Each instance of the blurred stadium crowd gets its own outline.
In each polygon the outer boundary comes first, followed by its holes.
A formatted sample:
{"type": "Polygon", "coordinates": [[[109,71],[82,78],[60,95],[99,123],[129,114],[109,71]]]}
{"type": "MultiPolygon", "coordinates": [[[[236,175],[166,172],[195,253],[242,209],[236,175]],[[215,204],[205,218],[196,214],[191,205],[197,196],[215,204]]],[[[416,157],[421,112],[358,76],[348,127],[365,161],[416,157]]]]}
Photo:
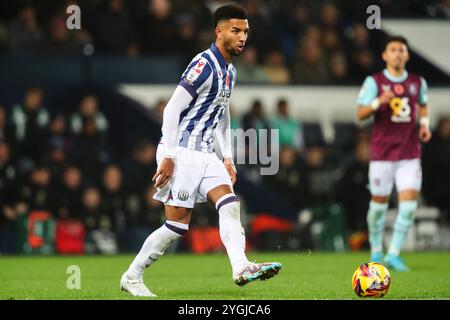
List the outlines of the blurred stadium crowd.
{"type": "MultiPolygon", "coordinates": [[[[240,83],[265,83],[278,84],[301,83],[315,84],[359,82],[366,75],[381,67],[377,54],[379,50],[376,31],[369,33],[363,22],[366,18],[366,7],[377,3],[382,9],[383,18],[390,17],[450,18],[450,4],[448,0],[431,0],[421,1],[399,0],[356,1],[340,0],[334,1],[244,0],[239,2],[248,10],[251,32],[246,51],[238,64],[240,83]]],[[[89,43],[94,45],[96,54],[112,54],[132,57],[151,55],[180,55],[188,62],[191,57],[208,46],[213,40],[214,35],[211,31],[211,12],[228,1],[216,0],[205,1],[159,0],[84,0],[72,1],[62,0],[44,1],[16,0],[0,3],[0,52],[16,55],[44,55],[55,54],[78,55],[82,46],[89,43]],[[82,29],[74,32],[66,28],[66,8],[71,4],[77,4],[81,7],[82,29]]]]}
{"type": "Polygon", "coordinates": [[[155,146],[146,140],[137,141],[132,153],[119,158],[113,158],[108,145],[108,121],[98,109],[97,98],[91,95],[87,95],[81,98],[79,112],[72,114],[59,114],[53,115],[42,105],[43,93],[39,87],[28,88],[22,103],[13,107],[7,112],[5,108],[0,107],[0,168],[1,173],[0,192],[2,231],[2,244],[10,245],[18,226],[7,223],[13,221],[22,215],[37,211],[49,211],[54,219],[80,219],[88,232],[97,229],[117,232],[135,226],[153,227],[159,225],[162,218],[162,205],[152,199],[151,178],[155,171],[155,146]]]}
{"type": "MultiPolygon", "coordinates": [[[[131,153],[116,153],[110,148],[114,142],[108,139],[109,121],[99,109],[97,98],[93,95],[80,96],[78,112],[51,114],[43,104],[43,90],[33,86],[27,90],[21,103],[10,108],[0,107],[0,248],[3,253],[23,252],[23,242],[30,244],[29,224],[30,220],[56,221],[56,231],[49,225],[39,233],[52,237],[56,234],[58,252],[98,252],[109,253],[136,250],[152,229],[157,228],[163,219],[163,206],[152,198],[155,191],[150,180],[156,169],[156,146],[145,138],[137,139],[131,153]],[[70,242],[71,233],[79,234],[87,246],[70,242]]],[[[301,246],[327,248],[326,244],[314,240],[311,229],[314,221],[331,219],[328,235],[342,235],[346,246],[356,249],[365,246],[365,218],[370,196],[368,190],[369,130],[350,123],[336,124],[337,135],[332,143],[325,143],[319,124],[302,123],[289,116],[289,104],[283,99],[278,101],[276,117],[265,117],[263,102],[256,100],[242,118],[232,118],[232,128],[280,129],[280,169],[276,175],[260,176],[258,165],[238,165],[239,177],[236,189],[241,195],[244,209],[247,213],[248,234],[251,244],[260,249],[265,249],[265,238],[255,237],[268,230],[283,233],[290,231],[291,238],[300,237],[301,246]],[[264,206],[265,199],[281,209],[271,210],[264,206]],[[262,209],[252,209],[251,201],[263,204],[262,209]],[[272,198],[263,199],[266,191],[272,198]],[[250,192],[246,186],[240,179],[250,185],[250,192]],[[293,216],[287,215],[288,210],[294,212],[293,216]]],[[[423,150],[424,181],[423,188],[423,203],[441,208],[448,223],[450,178],[450,117],[443,117],[438,124],[432,140],[423,150]]],[[[189,238],[186,242],[186,249],[202,252],[221,248],[217,230],[217,214],[212,206],[202,205],[195,209],[189,238]]],[[[160,101],[153,109],[156,118],[161,120],[165,101],[160,101]]],[[[273,234],[269,241],[273,247],[273,234]]]]}
{"type": "MultiPolygon", "coordinates": [[[[138,250],[148,234],[162,223],[164,206],[151,198],[155,191],[150,180],[156,169],[156,137],[129,138],[135,142],[128,152],[118,152],[111,136],[112,119],[100,111],[98,97],[91,93],[78,95],[78,109],[74,112],[65,109],[51,110],[45,107],[46,92],[40,87],[29,87],[16,104],[0,105],[0,253],[45,252],[76,253],[112,253],[138,250]]],[[[292,249],[308,248],[336,250],[336,235],[342,240],[341,248],[359,249],[367,245],[365,218],[370,197],[367,187],[370,130],[351,123],[335,123],[335,141],[326,142],[319,124],[299,121],[290,116],[290,107],[286,100],[279,99],[274,117],[266,117],[264,101],[255,100],[242,117],[232,116],[232,128],[280,129],[280,169],[275,176],[261,176],[257,165],[239,165],[236,189],[241,198],[249,245],[259,249],[273,250],[275,242],[292,249]],[[316,234],[326,235],[319,239],[316,234]]],[[[378,54],[381,46],[377,32],[369,32],[362,23],[367,5],[380,4],[386,17],[450,18],[450,2],[445,0],[409,1],[403,0],[353,1],[273,1],[239,0],[247,9],[252,30],[247,48],[236,64],[240,83],[261,84],[360,84],[365,76],[382,67],[378,54]]],[[[229,1],[171,0],[116,0],[40,1],[17,0],[0,2],[0,52],[2,56],[27,57],[78,56],[85,44],[94,44],[95,54],[133,57],[179,55],[187,62],[213,41],[210,17],[212,10],[229,1]],[[71,4],[81,5],[83,29],[69,32],[66,26],[66,7],[71,4]]],[[[423,150],[423,204],[435,206],[442,210],[444,222],[449,222],[450,200],[450,117],[443,116],[436,127],[432,140],[423,150]]],[[[217,212],[207,204],[195,208],[190,231],[178,248],[199,252],[223,250],[217,230],[217,212]]],[[[160,128],[165,101],[161,100],[153,108],[152,112],[160,128]]]]}

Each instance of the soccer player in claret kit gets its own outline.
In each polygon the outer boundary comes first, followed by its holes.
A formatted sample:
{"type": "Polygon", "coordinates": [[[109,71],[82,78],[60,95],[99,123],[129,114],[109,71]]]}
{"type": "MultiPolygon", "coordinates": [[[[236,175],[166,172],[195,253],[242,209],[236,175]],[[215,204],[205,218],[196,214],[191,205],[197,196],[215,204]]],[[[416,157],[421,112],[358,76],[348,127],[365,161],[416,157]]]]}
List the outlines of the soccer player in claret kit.
{"type": "Polygon", "coordinates": [[[371,158],[369,166],[369,179],[371,198],[367,218],[371,251],[371,262],[384,262],[389,267],[397,271],[409,271],[408,267],[399,255],[408,232],[412,225],[417,207],[417,200],[422,180],[420,141],[427,143],[431,138],[429,123],[429,109],[427,105],[427,84],[421,76],[407,72],[405,66],[409,58],[408,43],[406,39],[400,36],[392,36],[387,39],[382,56],[386,64],[386,69],[366,78],[358,98],[357,118],[361,120],[373,116],[374,120],[371,138],[371,158]],[[383,260],[383,236],[385,224],[385,216],[394,181],[396,186],[399,204],[392,237],[387,254],[383,260]]]}
{"type": "Polygon", "coordinates": [[[219,226],[221,239],[226,249],[232,268],[232,278],[239,287],[256,280],[266,280],[276,275],[282,267],[279,262],[259,263],[248,262],[245,252],[245,234],[240,221],[240,205],[232,187],[236,179],[236,173],[232,158],[229,105],[231,93],[236,80],[236,71],[231,63],[232,57],[242,54],[247,39],[249,28],[246,10],[234,4],[219,7],[213,16],[216,39],[210,48],[196,55],[183,74],[180,82],[164,110],[161,141],[157,150],[158,170],[153,178],[157,191],[154,197],[165,204],[166,222],[146,239],[140,251],[120,280],[120,288],[135,296],[155,296],[145,285],[143,281],[144,270],[158,260],[172,243],[187,232],[194,202],[211,202],[219,212],[219,226]],[[213,150],[214,132],[224,158],[222,163],[213,150]]]}

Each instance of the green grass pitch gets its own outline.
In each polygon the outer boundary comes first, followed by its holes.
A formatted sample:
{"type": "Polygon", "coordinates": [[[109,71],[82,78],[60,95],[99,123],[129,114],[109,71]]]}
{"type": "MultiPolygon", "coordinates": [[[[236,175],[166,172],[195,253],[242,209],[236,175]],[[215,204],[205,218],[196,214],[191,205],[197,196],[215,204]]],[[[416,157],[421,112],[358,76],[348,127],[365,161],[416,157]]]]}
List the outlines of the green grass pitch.
{"type": "MultiPolygon", "coordinates": [[[[290,253],[249,253],[249,259],[259,261],[279,261],[284,265],[278,276],[268,281],[259,281],[240,288],[233,283],[228,259],[223,254],[205,255],[173,254],[166,255],[146,272],[145,282],[158,298],[166,300],[174,299],[191,300],[214,299],[218,300],[233,299],[241,300],[280,299],[359,299],[351,288],[351,278],[358,265],[367,261],[368,253],[308,253],[304,252],[290,253]]],[[[134,257],[129,255],[109,256],[22,256],[0,257],[0,299],[136,299],[119,290],[119,278],[134,257]],[[73,290],[67,289],[66,283],[70,274],[66,273],[69,265],[78,265],[81,271],[81,288],[73,290]]],[[[413,271],[406,273],[398,273],[391,270],[392,282],[390,290],[383,299],[450,299],[450,252],[426,252],[422,253],[405,253],[404,257],[413,271]]]]}

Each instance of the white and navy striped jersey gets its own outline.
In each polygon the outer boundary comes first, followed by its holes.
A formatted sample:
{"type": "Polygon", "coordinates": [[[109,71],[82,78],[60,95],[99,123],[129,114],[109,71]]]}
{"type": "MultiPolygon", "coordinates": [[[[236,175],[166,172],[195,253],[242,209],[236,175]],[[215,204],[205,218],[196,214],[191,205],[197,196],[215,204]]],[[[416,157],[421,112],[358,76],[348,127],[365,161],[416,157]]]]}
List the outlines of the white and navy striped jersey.
{"type": "Polygon", "coordinates": [[[214,152],[213,143],[214,131],[219,121],[223,119],[224,113],[229,106],[231,93],[236,79],[236,71],[234,67],[231,63],[227,63],[213,42],[210,48],[198,54],[191,62],[183,74],[179,85],[186,89],[191,95],[193,99],[189,106],[181,112],[178,126],[177,137],[178,146],[184,147],[204,152],[214,152]]]}

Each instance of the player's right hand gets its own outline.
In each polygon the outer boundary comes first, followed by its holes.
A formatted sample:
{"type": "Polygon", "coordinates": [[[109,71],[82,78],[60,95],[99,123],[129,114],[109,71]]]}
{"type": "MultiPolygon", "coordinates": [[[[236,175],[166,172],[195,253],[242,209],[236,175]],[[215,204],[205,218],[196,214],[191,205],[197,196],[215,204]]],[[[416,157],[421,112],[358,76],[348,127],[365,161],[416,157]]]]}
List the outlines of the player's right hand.
{"type": "Polygon", "coordinates": [[[153,176],[152,181],[155,182],[154,187],[159,188],[157,187],[162,187],[169,181],[173,174],[174,168],[174,162],[172,158],[164,158],[161,163],[157,170],[156,174],[153,176]]]}
{"type": "Polygon", "coordinates": [[[380,96],[379,98],[380,104],[384,104],[389,103],[391,99],[395,97],[395,95],[393,91],[391,90],[387,90],[389,91],[384,91],[380,96]]]}
{"type": "Polygon", "coordinates": [[[236,177],[237,173],[235,166],[231,158],[225,158],[224,161],[224,165],[231,179],[232,183],[232,185],[234,185],[236,181],[236,177]]]}
{"type": "Polygon", "coordinates": [[[432,134],[429,128],[430,127],[424,126],[420,126],[419,133],[419,137],[421,141],[425,143],[429,142],[432,136],[432,134]]]}

